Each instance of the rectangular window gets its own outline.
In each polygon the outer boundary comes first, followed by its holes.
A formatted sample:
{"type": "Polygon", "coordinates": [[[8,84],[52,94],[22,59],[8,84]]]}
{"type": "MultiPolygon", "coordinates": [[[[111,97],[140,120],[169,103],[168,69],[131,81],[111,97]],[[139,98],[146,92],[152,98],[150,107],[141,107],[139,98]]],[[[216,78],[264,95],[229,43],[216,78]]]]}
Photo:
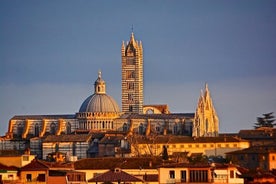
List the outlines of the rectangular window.
{"type": "Polygon", "coordinates": [[[208,171],[206,170],[190,170],[189,174],[190,176],[190,182],[208,182],[208,171]]]}
{"type": "Polygon", "coordinates": [[[129,79],[135,78],[135,75],[134,71],[130,70],[126,71],[126,78],[129,79]]]}
{"type": "Polygon", "coordinates": [[[232,170],[230,170],[230,178],[234,178],[234,171],[232,170]]]}
{"type": "Polygon", "coordinates": [[[169,173],[170,178],[173,179],[175,178],[175,171],[174,170],[170,170],[169,173]]]}
{"type": "Polygon", "coordinates": [[[22,160],[23,158],[23,161],[29,161],[29,156],[23,156],[22,160]]]}
{"type": "Polygon", "coordinates": [[[135,63],[135,58],[129,57],[128,59],[127,57],[126,64],[129,65],[134,65],[135,63]]]}
{"type": "Polygon", "coordinates": [[[28,181],[32,181],[32,174],[26,174],[26,180],[28,181]]]}
{"type": "Polygon", "coordinates": [[[46,181],[45,176],[45,174],[39,174],[37,180],[37,181],[44,182],[46,181]]]}
{"type": "Polygon", "coordinates": [[[134,83],[133,82],[129,82],[128,84],[127,82],[127,89],[130,90],[134,90],[134,83]]]}
{"type": "Polygon", "coordinates": [[[133,95],[134,94],[128,94],[128,99],[129,101],[133,101],[134,100],[133,95]]]}
{"type": "Polygon", "coordinates": [[[187,171],[183,170],[181,172],[181,182],[186,182],[186,172],[187,171]]]}

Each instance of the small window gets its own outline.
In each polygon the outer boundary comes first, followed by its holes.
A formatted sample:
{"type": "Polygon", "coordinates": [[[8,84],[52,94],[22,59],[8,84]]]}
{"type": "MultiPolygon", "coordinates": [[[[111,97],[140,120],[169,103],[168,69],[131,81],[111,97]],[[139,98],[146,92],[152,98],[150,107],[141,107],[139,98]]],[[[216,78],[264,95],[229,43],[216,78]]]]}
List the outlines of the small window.
{"type": "Polygon", "coordinates": [[[39,174],[37,180],[37,181],[44,182],[46,181],[45,176],[45,174],[39,174]]]}
{"type": "Polygon", "coordinates": [[[22,160],[23,158],[23,161],[29,161],[29,156],[23,156],[22,160]]]}
{"type": "Polygon", "coordinates": [[[175,178],[175,171],[174,170],[170,170],[169,173],[170,178],[173,179],[175,178]]]}
{"type": "Polygon", "coordinates": [[[26,174],[26,180],[28,181],[32,181],[32,174],[26,174]]]}
{"type": "Polygon", "coordinates": [[[187,171],[183,170],[181,172],[181,182],[186,182],[186,172],[187,171]]]}
{"type": "Polygon", "coordinates": [[[230,178],[234,178],[234,171],[232,170],[230,170],[230,178]]]}

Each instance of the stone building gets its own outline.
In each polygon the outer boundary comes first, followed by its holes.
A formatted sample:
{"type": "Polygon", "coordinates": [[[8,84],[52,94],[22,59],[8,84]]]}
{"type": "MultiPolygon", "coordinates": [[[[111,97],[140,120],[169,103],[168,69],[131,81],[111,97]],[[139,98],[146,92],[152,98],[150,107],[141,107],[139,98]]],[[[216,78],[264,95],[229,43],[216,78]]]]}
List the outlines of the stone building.
{"type": "Polygon", "coordinates": [[[47,153],[54,151],[60,151],[60,149],[80,158],[98,156],[98,148],[95,147],[105,134],[113,133],[122,134],[128,137],[139,135],[148,136],[169,135],[203,137],[218,136],[218,126],[219,122],[207,84],[204,91],[199,98],[198,106],[195,113],[171,113],[167,104],[160,104],[144,105],[143,98],[143,52],[142,43],[134,40],[134,33],[131,33],[130,40],[125,46],[124,42],[121,49],[122,59],[122,111],[115,100],[106,93],[106,84],[102,77],[102,73],[100,71],[94,85],[94,93],[87,97],[81,105],[79,110],[76,114],[40,115],[27,115],[15,116],[10,120],[8,130],[5,136],[0,138],[0,148],[3,150],[19,150],[23,151],[30,147],[31,152],[41,158],[45,159],[47,153]],[[74,146],[81,145],[81,150],[86,153],[74,154],[74,146]],[[73,139],[79,134],[93,135],[91,138],[73,139]],[[102,133],[102,136],[95,138],[94,134],[102,133]],[[67,140],[63,139],[68,135],[67,140]]]}
{"type": "Polygon", "coordinates": [[[142,113],[143,111],[143,55],[143,51],[142,44],[141,40],[140,43],[134,39],[134,33],[132,32],[131,34],[130,41],[125,45],[123,41],[121,50],[122,58],[122,111],[126,113],[142,113]]]}
{"type": "Polygon", "coordinates": [[[209,89],[207,83],[205,86],[205,91],[201,93],[195,114],[193,126],[193,136],[196,137],[207,137],[218,136],[219,128],[219,120],[215,109],[212,100],[209,89]]]}

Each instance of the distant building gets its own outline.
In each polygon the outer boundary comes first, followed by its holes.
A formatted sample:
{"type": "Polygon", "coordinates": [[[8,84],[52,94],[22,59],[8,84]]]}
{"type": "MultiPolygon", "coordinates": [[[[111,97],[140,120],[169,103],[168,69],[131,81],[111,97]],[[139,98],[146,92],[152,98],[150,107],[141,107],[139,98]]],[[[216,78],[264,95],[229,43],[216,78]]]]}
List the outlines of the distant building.
{"type": "Polygon", "coordinates": [[[219,119],[213,104],[209,89],[208,90],[208,85],[206,84],[204,92],[201,92],[201,94],[199,98],[197,107],[194,119],[193,128],[193,136],[196,137],[211,137],[218,136],[219,128],[219,119]]]}
{"type": "Polygon", "coordinates": [[[275,143],[276,139],[276,128],[265,127],[261,127],[261,128],[245,130],[240,130],[238,134],[236,135],[238,136],[249,141],[250,141],[251,146],[265,145],[269,145],[270,144],[275,143]]]}
{"type": "Polygon", "coordinates": [[[151,155],[157,156],[162,154],[164,145],[167,149],[168,155],[174,155],[178,153],[182,153],[186,152],[189,157],[192,154],[199,153],[203,155],[210,156],[220,156],[225,157],[225,153],[232,151],[244,149],[249,147],[249,143],[248,141],[232,137],[204,137],[194,138],[186,136],[175,136],[171,135],[169,136],[154,136],[150,137],[136,136],[129,137],[131,144],[132,156],[151,155]]]}
{"type": "Polygon", "coordinates": [[[122,111],[125,113],[143,113],[143,107],[144,103],[143,94],[143,49],[141,40],[140,43],[134,39],[134,34],[132,31],[131,36],[129,42],[127,42],[126,47],[123,41],[121,50],[122,60],[122,111]]]}
{"type": "MultiPolygon", "coordinates": [[[[171,113],[167,104],[158,104],[144,105],[143,94],[143,52],[142,43],[135,40],[134,33],[131,33],[130,40],[126,44],[122,44],[121,52],[122,56],[122,112],[116,101],[106,93],[106,84],[102,77],[102,73],[99,71],[98,76],[94,84],[94,92],[84,100],[79,109],[75,114],[55,115],[25,115],[15,116],[10,119],[7,134],[0,139],[0,150],[18,150],[23,151],[29,148],[32,154],[36,154],[38,159],[46,159],[47,155],[56,152],[61,152],[74,160],[77,159],[107,155],[119,155],[123,149],[118,148],[122,141],[130,141],[131,136],[143,136],[150,137],[162,135],[167,136],[175,135],[179,136],[200,137],[217,137],[219,129],[219,122],[207,84],[204,91],[200,96],[197,108],[195,113],[171,113]],[[115,139],[120,142],[113,145],[119,152],[113,152],[103,153],[103,150],[111,150],[111,148],[105,147],[103,143],[108,140],[103,139],[105,134],[112,134],[123,135],[123,140],[119,137],[115,139]]],[[[128,152],[124,152],[125,157],[128,152]]]]}
{"type": "Polygon", "coordinates": [[[260,146],[254,146],[244,149],[226,153],[227,157],[234,163],[238,164],[243,167],[251,169],[258,169],[256,168],[266,171],[270,171],[274,169],[276,169],[276,144],[274,143],[275,144],[260,146]]]}
{"type": "Polygon", "coordinates": [[[159,179],[159,183],[161,184],[176,183],[228,183],[243,184],[244,180],[237,175],[238,171],[237,166],[233,165],[229,165],[215,164],[212,165],[208,164],[195,164],[195,165],[184,163],[180,163],[174,164],[176,163],[172,164],[169,164],[160,166],[160,168],[158,168],[159,179]]]}

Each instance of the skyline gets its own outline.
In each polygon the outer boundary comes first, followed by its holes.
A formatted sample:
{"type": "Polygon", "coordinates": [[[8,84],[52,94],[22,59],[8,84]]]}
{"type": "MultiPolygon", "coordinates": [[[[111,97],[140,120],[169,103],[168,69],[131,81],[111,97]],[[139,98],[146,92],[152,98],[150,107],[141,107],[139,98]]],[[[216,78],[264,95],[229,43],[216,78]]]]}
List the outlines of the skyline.
{"type": "Polygon", "coordinates": [[[32,1],[0,1],[0,24],[2,29],[0,33],[0,57],[1,61],[0,74],[0,122],[0,134],[4,135],[7,131],[9,119],[16,115],[47,114],[73,114],[77,112],[85,98],[93,93],[93,85],[100,69],[107,86],[107,94],[113,97],[121,107],[121,50],[122,41],[128,41],[133,27],[135,38],[143,43],[144,55],[144,104],[168,104],[172,113],[189,113],[195,111],[200,93],[206,82],[208,84],[215,107],[220,120],[220,132],[236,132],[241,129],[252,129],[256,121],[256,117],[269,112],[276,112],[276,51],[276,1],[192,1],[158,1],[159,7],[155,6],[157,1],[116,1],[116,4],[105,1],[55,1],[40,2],[32,1]]]}

